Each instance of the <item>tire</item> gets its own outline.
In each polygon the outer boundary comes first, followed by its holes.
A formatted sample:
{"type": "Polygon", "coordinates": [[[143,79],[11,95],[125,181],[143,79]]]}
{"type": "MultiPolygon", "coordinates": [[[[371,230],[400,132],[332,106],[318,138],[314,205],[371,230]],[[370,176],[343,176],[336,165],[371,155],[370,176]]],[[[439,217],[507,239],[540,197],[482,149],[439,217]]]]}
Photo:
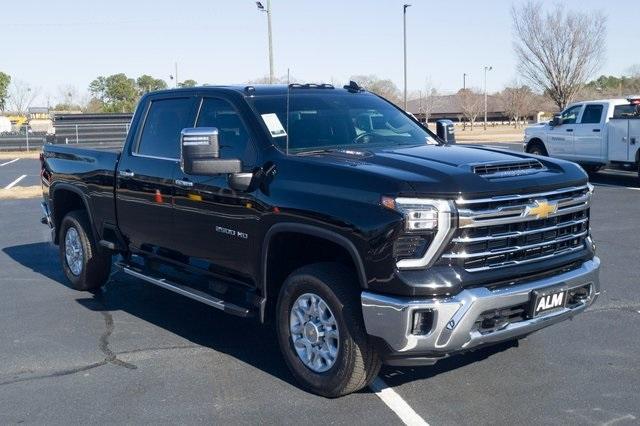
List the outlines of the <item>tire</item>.
{"type": "Polygon", "coordinates": [[[548,156],[548,154],[544,146],[540,143],[534,143],[527,147],[527,153],[543,156],[548,156]]]}
{"type": "MultiPolygon", "coordinates": [[[[370,342],[365,330],[361,310],[359,287],[354,272],[342,265],[335,263],[319,263],[302,267],[291,274],[286,280],[281,288],[276,309],[276,324],[279,344],[286,363],[293,375],[302,386],[309,391],[322,396],[333,398],[352,393],[369,385],[375,378],[381,368],[381,360],[370,342]],[[295,322],[290,320],[294,306],[298,307],[295,312],[300,312],[300,306],[295,303],[303,299],[309,294],[320,298],[329,309],[339,335],[333,339],[336,347],[335,360],[329,368],[326,362],[318,366],[326,371],[315,371],[304,363],[292,340],[292,324],[295,322]]],[[[326,347],[330,346],[330,338],[325,337],[326,347]]],[[[324,332],[329,335],[328,329],[324,327],[324,332]]],[[[302,329],[307,329],[309,320],[302,329]]],[[[320,302],[316,306],[324,306],[320,302]]]]}
{"type": "Polygon", "coordinates": [[[601,171],[602,166],[596,165],[582,165],[582,167],[585,171],[589,175],[597,173],[600,169],[601,171]]]}
{"type": "Polygon", "coordinates": [[[59,232],[59,251],[64,273],[74,289],[82,291],[94,290],[105,284],[108,280],[111,268],[111,255],[98,249],[86,212],[79,210],[68,212],[62,221],[59,232]],[[71,249],[68,257],[67,248],[71,249]]]}

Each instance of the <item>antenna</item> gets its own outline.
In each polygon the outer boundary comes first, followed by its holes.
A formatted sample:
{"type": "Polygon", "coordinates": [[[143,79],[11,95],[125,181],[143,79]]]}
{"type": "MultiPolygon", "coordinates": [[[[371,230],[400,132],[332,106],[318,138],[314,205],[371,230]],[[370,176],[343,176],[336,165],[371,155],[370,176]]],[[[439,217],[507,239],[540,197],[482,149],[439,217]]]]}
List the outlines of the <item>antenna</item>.
{"type": "Polygon", "coordinates": [[[287,89],[286,110],[286,114],[285,118],[286,122],[286,155],[289,155],[289,125],[290,117],[289,119],[290,99],[290,87],[291,89],[290,80],[290,71],[288,67],[287,70],[287,89]]]}

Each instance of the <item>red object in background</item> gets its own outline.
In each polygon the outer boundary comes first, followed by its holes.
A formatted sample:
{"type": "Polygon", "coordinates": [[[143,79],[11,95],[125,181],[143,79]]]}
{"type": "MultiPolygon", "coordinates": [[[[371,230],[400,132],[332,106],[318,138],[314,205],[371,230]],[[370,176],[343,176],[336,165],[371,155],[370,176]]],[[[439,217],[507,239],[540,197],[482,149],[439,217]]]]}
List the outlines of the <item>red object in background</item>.
{"type": "Polygon", "coordinates": [[[163,203],[163,198],[161,193],[160,190],[156,189],[155,194],[155,202],[159,203],[163,203]]]}

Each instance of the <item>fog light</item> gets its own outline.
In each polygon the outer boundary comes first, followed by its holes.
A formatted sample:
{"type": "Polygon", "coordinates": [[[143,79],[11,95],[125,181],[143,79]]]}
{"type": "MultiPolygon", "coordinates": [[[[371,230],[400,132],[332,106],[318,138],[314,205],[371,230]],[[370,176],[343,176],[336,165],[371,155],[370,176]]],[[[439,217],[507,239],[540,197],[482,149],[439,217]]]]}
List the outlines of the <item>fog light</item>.
{"type": "Polygon", "coordinates": [[[433,318],[434,316],[433,311],[413,311],[413,322],[411,334],[416,335],[426,335],[430,333],[432,329],[433,325],[433,318]]]}

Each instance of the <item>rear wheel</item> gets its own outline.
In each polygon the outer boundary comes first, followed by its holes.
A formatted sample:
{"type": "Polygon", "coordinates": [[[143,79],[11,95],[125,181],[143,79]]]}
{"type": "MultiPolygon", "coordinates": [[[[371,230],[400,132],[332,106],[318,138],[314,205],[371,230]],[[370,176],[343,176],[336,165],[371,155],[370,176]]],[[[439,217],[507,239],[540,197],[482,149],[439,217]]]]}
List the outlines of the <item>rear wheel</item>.
{"type": "Polygon", "coordinates": [[[59,242],[60,257],[64,272],[74,289],[84,291],[96,289],[102,286],[108,279],[111,267],[111,255],[98,250],[86,212],[79,210],[68,213],[63,219],[60,227],[59,242]]]}
{"type": "Polygon", "coordinates": [[[292,373],[302,386],[312,392],[327,397],[337,397],[354,392],[370,384],[376,376],[381,366],[381,361],[370,342],[364,328],[361,311],[360,294],[355,276],[350,270],[339,264],[329,263],[321,263],[303,267],[293,272],[287,279],[281,289],[276,310],[276,320],[279,343],[286,363],[292,373]]]}
{"type": "Polygon", "coordinates": [[[589,174],[594,174],[601,170],[602,166],[598,165],[582,165],[582,168],[589,174]]]}

